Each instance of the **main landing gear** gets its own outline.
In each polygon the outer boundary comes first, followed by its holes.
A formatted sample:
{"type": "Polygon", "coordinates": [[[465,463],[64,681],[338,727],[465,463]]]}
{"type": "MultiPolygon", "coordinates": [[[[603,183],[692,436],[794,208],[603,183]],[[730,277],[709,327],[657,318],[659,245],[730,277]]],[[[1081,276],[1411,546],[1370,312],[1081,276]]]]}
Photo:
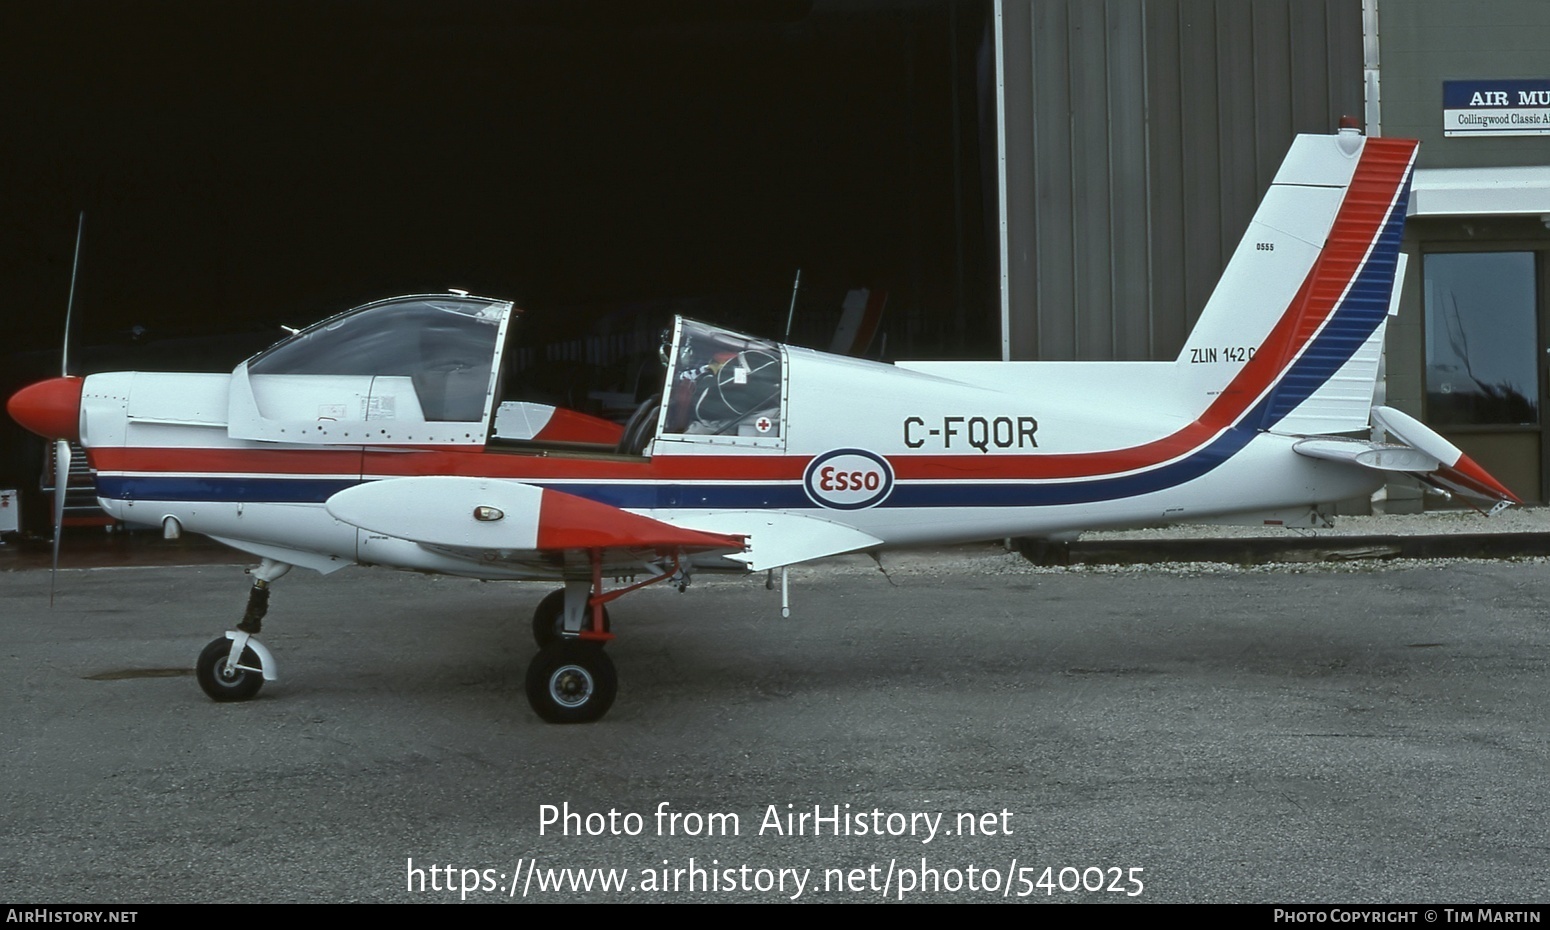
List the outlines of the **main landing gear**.
{"type": "MultiPolygon", "coordinates": [[[[550,593],[539,604],[535,611],[532,624],[533,637],[536,645],[541,649],[562,638],[565,631],[565,617],[566,589],[561,589],[550,593]]],[[[610,630],[610,618],[608,610],[604,607],[602,613],[604,631],[610,630]]],[[[583,591],[583,598],[587,594],[583,591]]]]}
{"type": "Polygon", "coordinates": [[[613,638],[605,603],[647,585],[682,576],[676,560],[672,570],[642,582],[604,593],[602,585],[601,550],[588,550],[593,578],[567,580],[565,588],[550,594],[541,601],[533,617],[533,635],[540,649],[528,667],[524,688],[531,707],[540,718],[551,723],[586,723],[598,720],[610,709],[617,693],[617,672],[603,647],[613,638]]]}
{"type": "Polygon", "coordinates": [[[245,701],[255,696],[265,681],[276,680],[275,662],[269,650],[255,638],[267,610],[270,584],[290,571],[291,565],[266,558],[252,573],[255,579],[243,619],[236,628],[208,644],[202,651],[196,663],[196,678],[202,690],[213,700],[220,702],[245,701]]]}
{"type": "Polygon", "coordinates": [[[525,686],[527,698],[536,714],[549,723],[585,723],[600,719],[612,705],[617,691],[617,676],[613,663],[600,642],[561,637],[542,648],[529,665],[525,686]]]}

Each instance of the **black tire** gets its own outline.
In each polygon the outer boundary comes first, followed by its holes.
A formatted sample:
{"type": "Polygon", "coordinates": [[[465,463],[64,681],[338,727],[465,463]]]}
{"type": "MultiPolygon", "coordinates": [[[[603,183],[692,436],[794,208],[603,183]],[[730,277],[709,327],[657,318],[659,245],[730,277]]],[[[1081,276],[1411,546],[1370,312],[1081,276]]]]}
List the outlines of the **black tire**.
{"type": "MultiPolygon", "coordinates": [[[[562,638],[563,630],[564,590],[560,589],[552,592],[541,601],[535,610],[532,622],[532,631],[535,644],[541,649],[562,638]]],[[[603,609],[604,632],[610,629],[610,618],[606,604],[603,609]]]]}
{"type": "Polygon", "coordinates": [[[617,676],[613,663],[599,643],[563,638],[539,650],[529,666],[526,678],[526,693],[533,710],[545,721],[559,724],[592,722],[601,718],[611,707],[617,693],[617,676]]]}
{"type": "MultiPolygon", "coordinates": [[[[261,673],[240,669],[228,676],[224,671],[225,661],[230,652],[232,641],[224,636],[213,641],[202,650],[196,665],[196,677],[201,688],[213,700],[219,702],[247,701],[256,695],[264,683],[261,673]]],[[[245,647],[240,660],[241,665],[253,668],[260,668],[260,661],[256,653],[250,647],[245,647]]]]}

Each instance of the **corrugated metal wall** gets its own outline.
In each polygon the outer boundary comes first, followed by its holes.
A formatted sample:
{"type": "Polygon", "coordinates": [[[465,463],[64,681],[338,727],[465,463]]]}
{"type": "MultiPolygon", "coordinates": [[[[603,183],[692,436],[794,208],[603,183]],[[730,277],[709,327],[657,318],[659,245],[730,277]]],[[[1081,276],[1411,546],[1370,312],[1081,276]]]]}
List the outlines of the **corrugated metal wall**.
{"type": "Polygon", "coordinates": [[[1361,0],[1004,0],[998,4],[1004,100],[1005,298],[1005,354],[1014,359],[1167,359],[1176,355],[1296,132],[1332,132],[1341,114],[1360,116],[1364,105],[1361,0]]]}

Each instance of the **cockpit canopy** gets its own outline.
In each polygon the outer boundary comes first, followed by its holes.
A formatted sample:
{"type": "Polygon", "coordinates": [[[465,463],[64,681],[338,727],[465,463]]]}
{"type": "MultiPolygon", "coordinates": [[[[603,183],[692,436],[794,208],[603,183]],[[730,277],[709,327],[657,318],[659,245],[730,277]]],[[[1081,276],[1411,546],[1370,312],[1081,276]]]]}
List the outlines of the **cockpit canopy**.
{"type": "Polygon", "coordinates": [[[512,308],[511,302],[458,294],[398,297],[361,306],[304,329],[240,365],[233,374],[227,427],[234,438],[320,443],[483,443],[502,345],[512,308]]]}
{"type": "Polygon", "coordinates": [[[535,385],[510,371],[504,372],[508,396],[500,396],[504,356],[512,366],[533,352],[518,338],[506,339],[514,314],[512,303],[460,294],[397,297],[364,305],[299,331],[237,367],[230,382],[227,425],[232,438],[294,443],[364,445],[485,444],[514,449],[548,446],[647,455],[655,442],[681,443],[680,452],[716,445],[781,446],[785,401],[785,349],[781,345],[679,317],[661,351],[666,378],[659,396],[640,404],[626,425],[578,410],[558,408],[528,393],[535,385]]]}
{"type": "Polygon", "coordinates": [[[393,298],[361,306],[306,328],[254,357],[247,364],[250,375],[310,375],[410,377],[424,420],[473,422],[482,418],[499,345],[499,334],[512,303],[464,295],[432,295],[393,298]]]}

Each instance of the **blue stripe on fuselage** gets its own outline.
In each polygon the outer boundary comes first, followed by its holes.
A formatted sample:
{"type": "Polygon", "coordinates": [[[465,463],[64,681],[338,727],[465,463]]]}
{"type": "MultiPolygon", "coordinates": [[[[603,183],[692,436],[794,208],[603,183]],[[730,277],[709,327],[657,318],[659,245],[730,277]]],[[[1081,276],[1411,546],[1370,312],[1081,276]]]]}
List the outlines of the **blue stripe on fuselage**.
{"type": "Polygon", "coordinates": [[[296,503],[321,503],[339,491],[360,484],[359,480],[333,477],[324,479],[305,477],[294,478],[223,476],[115,476],[99,474],[96,478],[97,494],[101,498],[126,501],[163,501],[196,502],[210,501],[296,503]]]}

